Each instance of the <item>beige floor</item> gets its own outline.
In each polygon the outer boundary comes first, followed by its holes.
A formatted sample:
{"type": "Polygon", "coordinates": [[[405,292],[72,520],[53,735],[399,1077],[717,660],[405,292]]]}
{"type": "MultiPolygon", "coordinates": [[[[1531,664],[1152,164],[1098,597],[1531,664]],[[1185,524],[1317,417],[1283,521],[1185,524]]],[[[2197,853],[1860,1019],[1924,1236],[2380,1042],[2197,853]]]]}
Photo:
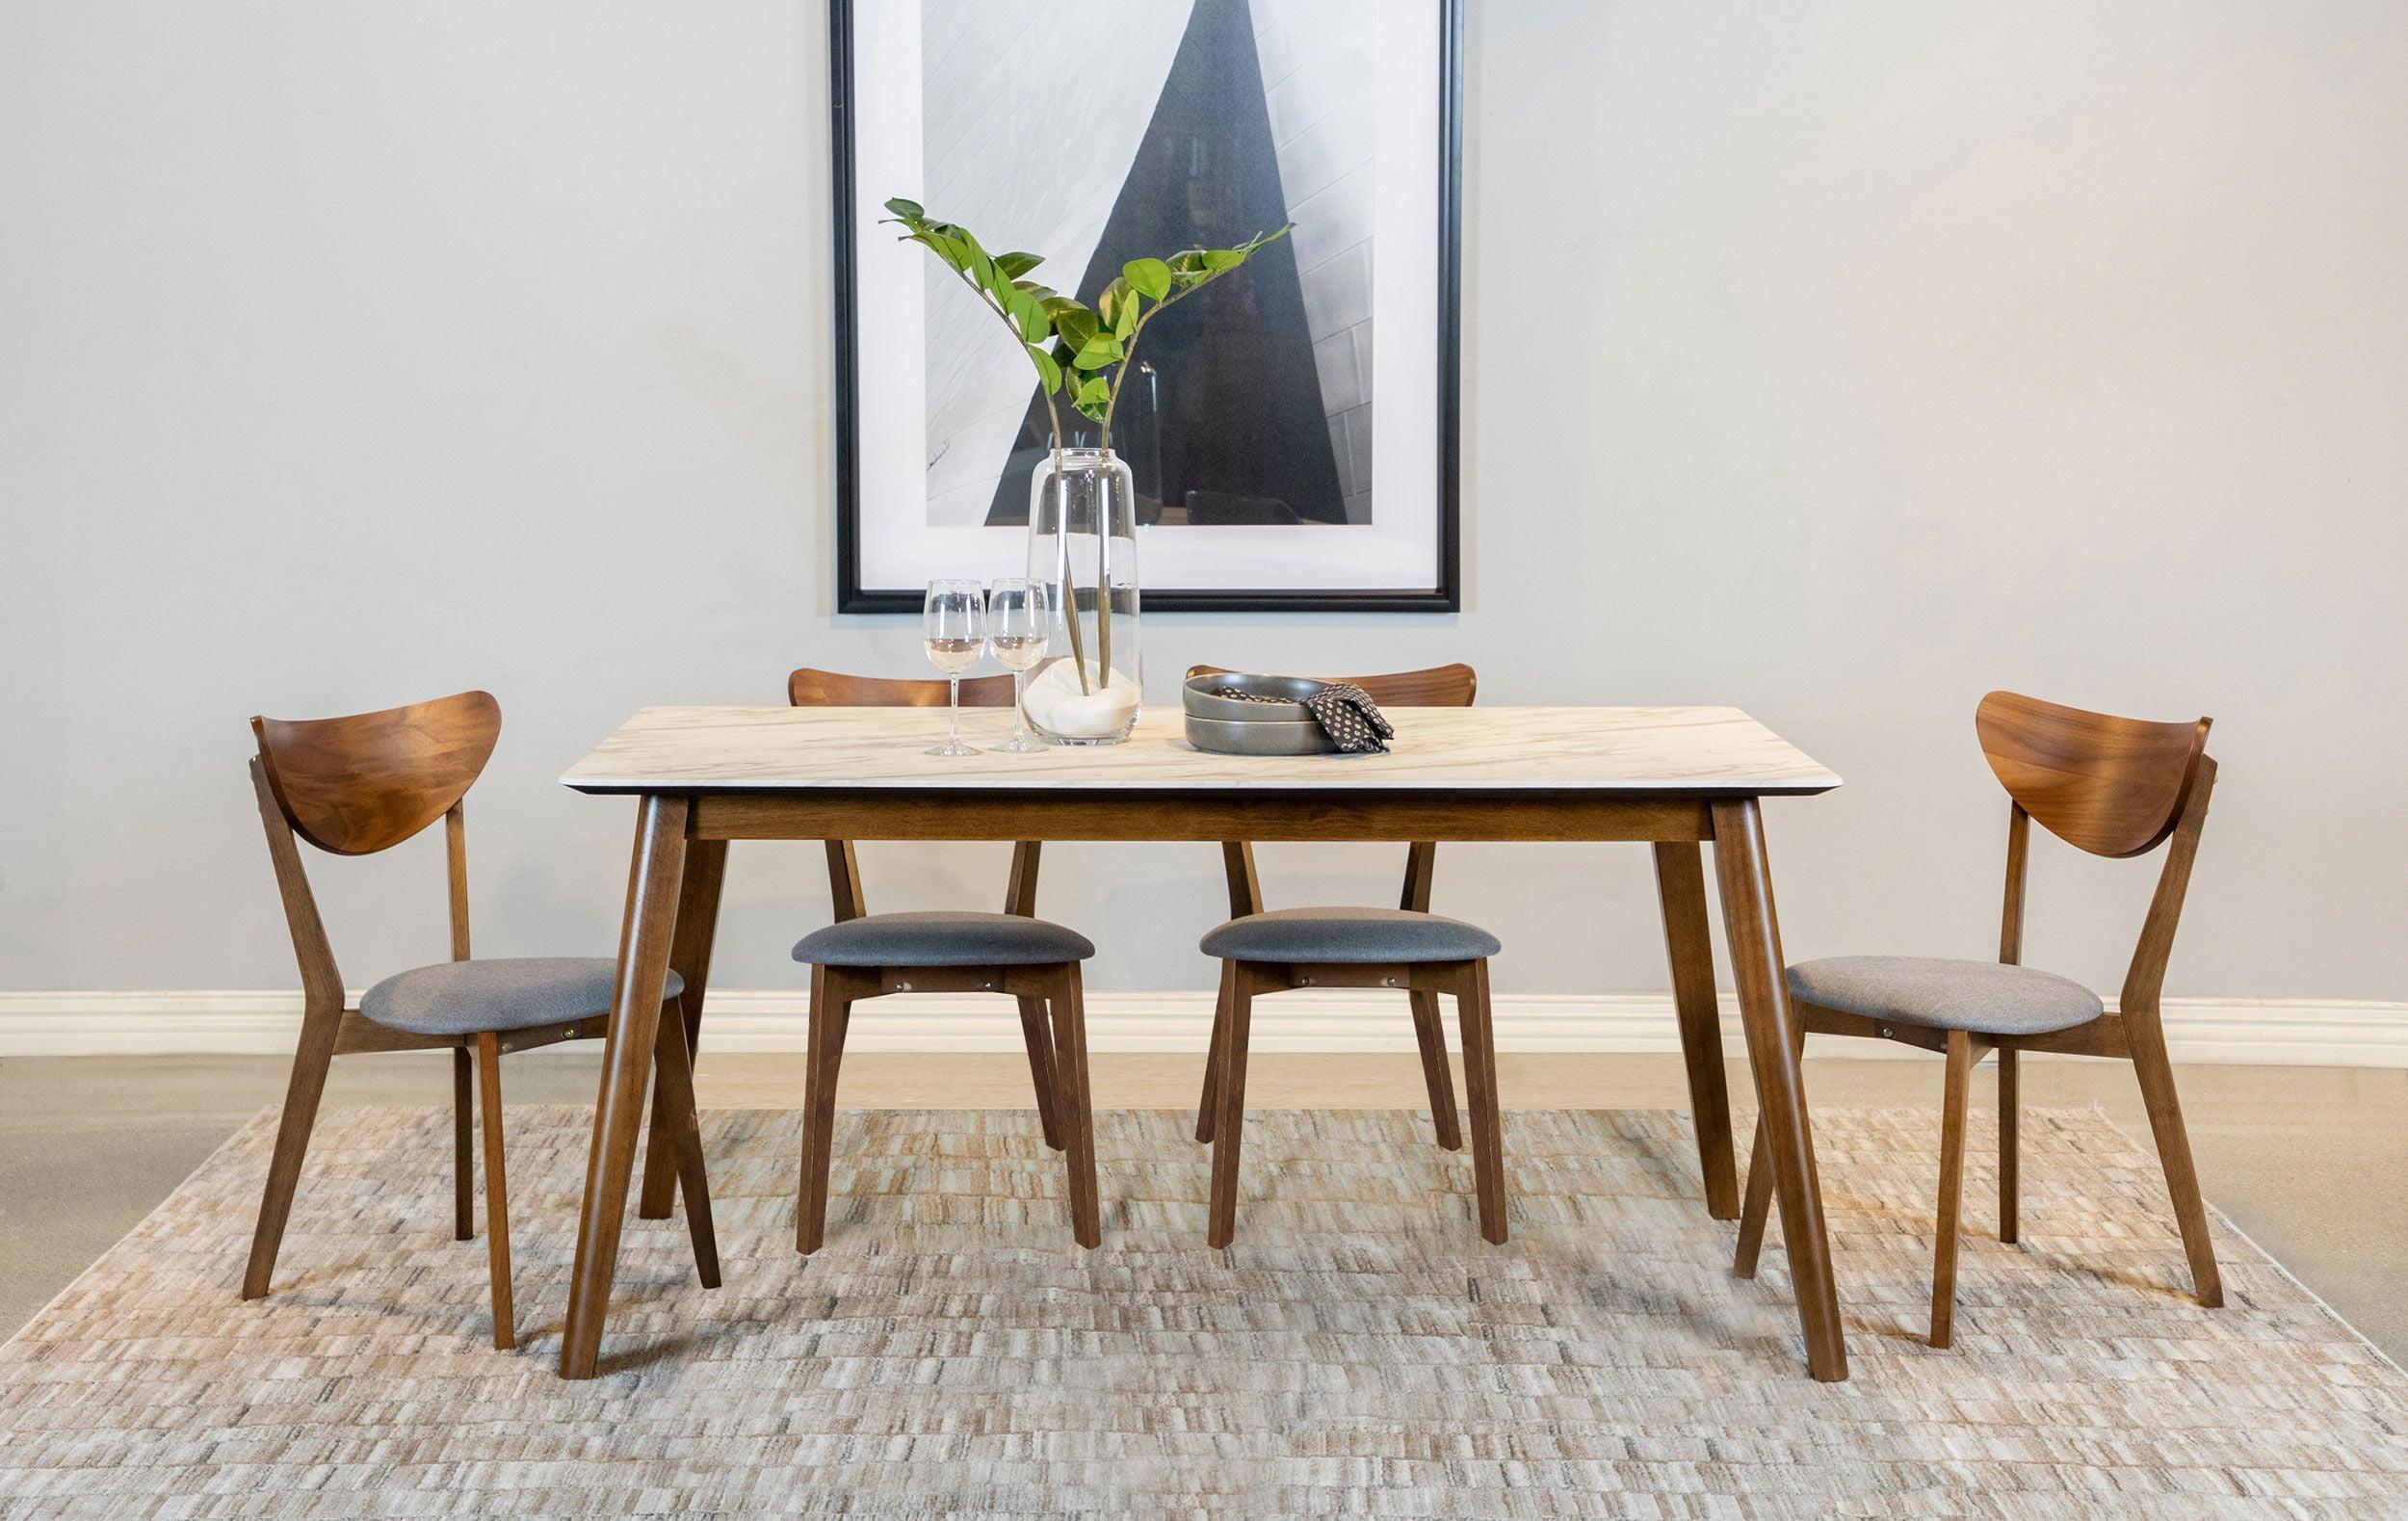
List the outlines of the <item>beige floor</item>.
{"type": "MultiPolygon", "coordinates": [[[[2211,1202],[2396,1360],[2408,1362],[2408,1293],[2396,1267],[2408,1230],[2408,1070],[2192,1066],[2179,1072],[2198,1163],[2211,1202]]],[[[275,1058],[22,1058],[0,1062],[0,1335],[18,1326],[153,1207],[242,1121],[280,1097],[285,1062],[275,1058]]],[[[863,1053],[847,1058],[843,1102],[859,1107],[1026,1107],[1027,1071],[1017,1055],[930,1056],[863,1053]]],[[[1512,1108],[1685,1107],[1678,1059],[1666,1056],[1509,1055],[1501,1059],[1500,1088],[1512,1108]]],[[[1414,1107],[1422,1102],[1417,1060],[1401,1055],[1257,1055],[1249,1064],[1249,1102],[1264,1107],[1414,1107]]],[[[1931,1106],[1939,1088],[1937,1062],[1812,1060],[1807,1068],[1812,1103],[1832,1106],[1931,1106]]],[[[2115,1122],[2145,1142],[2146,1123],[2128,1070],[2117,1063],[2034,1061],[2027,1064],[2026,1103],[2035,1106],[2101,1105],[2115,1122]]],[[[1094,1060],[1097,1103],[1112,1107],[1191,1106],[1201,1061],[1194,1055],[1103,1055],[1094,1060]]],[[[414,1055],[338,1062],[328,1100],[339,1104],[448,1103],[449,1064],[414,1055]]],[[[799,1058],[706,1054],[698,1071],[702,1102],[709,1107],[793,1107],[802,1087],[799,1058]]],[[[589,1050],[521,1058],[505,1070],[511,1100],[591,1102],[596,1059],[589,1050]]],[[[1993,1228],[1992,1206],[1976,1196],[1968,1203],[1970,1229],[1993,1228]]],[[[1993,1102],[1985,1069],[1975,1102],[1993,1102]]],[[[1744,1067],[1733,1065],[1734,1091],[1744,1091],[1744,1067]]],[[[426,1187],[444,1188],[440,1161],[426,1187]]]]}

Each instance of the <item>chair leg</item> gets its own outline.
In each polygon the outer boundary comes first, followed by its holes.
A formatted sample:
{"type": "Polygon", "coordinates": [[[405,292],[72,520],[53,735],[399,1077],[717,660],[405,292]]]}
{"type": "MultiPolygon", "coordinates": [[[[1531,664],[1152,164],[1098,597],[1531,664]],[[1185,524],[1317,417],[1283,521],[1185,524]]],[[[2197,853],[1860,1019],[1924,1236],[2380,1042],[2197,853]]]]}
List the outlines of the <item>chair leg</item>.
{"type": "Polygon", "coordinates": [[[2223,1301],[2218,1267],[2158,1014],[2127,1010],[2124,1017],[2131,1054],[2193,1278],[2196,1300],[2204,1307],[2220,1307],[2223,1301]]]}
{"type": "Polygon", "coordinates": [[[2007,1245],[2019,1241],[2019,1143],[2020,1082],[2017,1051],[2010,1047],[2001,1047],[1997,1054],[1998,1064],[2000,1177],[1999,1239],[2007,1245]]]}
{"type": "Polygon", "coordinates": [[[1221,1052],[1225,1040],[1232,986],[1236,973],[1235,963],[1224,961],[1216,1005],[1213,1027],[1208,1042],[1205,1074],[1198,1106],[1195,1139],[1200,1144],[1214,1141],[1220,1109],[1221,1052]]]}
{"type": "Polygon", "coordinates": [[[655,1048],[661,1102],[655,1109],[653,1124],[663,1127],[684,1200],[698,1278],[704,1288],[718,1288],[721,1280],[707,1176],[702,1149],[687,1022],[672,1010],[664,1012],[655,1048]]]}
{"type": "Polygon", "coordinates": [[[1476,1185],[1481,1234],[1489,1243],[1502,1245],[1508,1239],[1506,1184],[1503,1165],[1501,1110],[1499,1098],[1486,960],[1471,962],[1457,993],[1457,1013],[1461,1029],[1473,1141],[1476,1185]]]}
{"type": "Polygon", "coordinates": [[[1017,1001],[1043,1137],[1048,1147],[1060,1151],[1064,1146],[1058,1111],[1056,1062],[1052,1038],[1048,1036],[1046,1000],[1023,995],[1017,1001]]]}
{"type": "Polygon", "coordinates": [[[1759,1119],[1752,1139],[1749,1164],[1744,1188],[1733,1273],[1740,1278],[1753,1278],[1757,1272],[1771,1201],[1772,1184],[1767,1143],[1762,1123],[1759,1119]]]}
{"type": "Polygon", "coordinates": [[[514,1348],[514,1333],[500,1071],[499,1036],[492,1033],[479,1035],[476,1062],[480,1080],[483,1120],[493,1345],[498,1351],[514,1348]]]}
{"type": "Polygon", "coordinates": [[[465,1045],[453,1048],[455,1144],[455,1232],[457,1241],[470,1241],[475,1235],[474,1212],[473,1059],[465,1045]]]}
{"type": "Polygon", "coordinates": [[[1414,1025],[1438,1144],[1449,1151],[1461,1150],[1462,1139],[1436,993],[1416,991],[1409,995],[1414,1025]]]}
{"type": "Polygon", "coordinates": [[[814,966],[809,1010],[805,1106],[798,1212],[798,1252],[807,1255],[818,1250],[824,1240],[835,1101],[849,1002],[827,968],[814,966]]]}
{"type": "Polygon", "coordinates": [[[1950,1031],[1948,1040],[1943,1106],[1938,1205],[1929,1344],[1942,1350],[1951,1345],[1954,1290],[1958,1244],[1964,1145],[1971,1073],[1976,1052],[1971,1036],[1962,1031],[1950,1031]]]}
{"type": "Polygon", "coordinates": [[[1214,1065],[1217,1073],[1207,1242],[1214,1248],[1225,1247],[1232,1242],[1241,1153],[1248,1035],[1253,992],[1249,969],[1243,962],[1225,962],[1222,1028],[1214,1052],[1214,1065]]]}
{"type": "Polygon", "coordinates": [[[307,1010],[296,1053],[241,1292],[243,1299],[256,1299],[267,1295],[342,1020],[341,1009],[322,1006],[307,1010]]]}
{"type": "Polygon", "coordinates": [[[1100,1217],[1084,1010],[1081,965],[1072,962],[1063,967],[1060,993],[1051,1001],[1054,1018],[1053,1063],[1057,1081],[1056,1113],[1068,1137],[1065,1155],[1074,1236],[1081,1246],[1091,1248],[1100,1245],[1100,1217]]]}

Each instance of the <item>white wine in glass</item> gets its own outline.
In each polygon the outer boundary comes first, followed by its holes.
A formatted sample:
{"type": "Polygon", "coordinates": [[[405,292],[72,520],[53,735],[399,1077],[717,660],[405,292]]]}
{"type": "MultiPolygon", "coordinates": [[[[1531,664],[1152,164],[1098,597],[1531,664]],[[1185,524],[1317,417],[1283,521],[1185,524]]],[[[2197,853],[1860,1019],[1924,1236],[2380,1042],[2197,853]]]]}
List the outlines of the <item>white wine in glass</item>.
{"type": "Polygon", "coordinates": [[[1012,672],[1014,687],[1014,728],[1009,740],[994,747],[997,751],[1018,753],[1040,751],[1045,747],[1029,735],[1020,702],[1024,674],[1043,659],[1049,641],[1049,610],[1044,583],[1022,578],[1004,578],[995,581],[988,595],[988,640],[998,663],[1012,672]]]}
{"type": "Polygon", "coordinates": [[[951,686],[949,736],[945,743],[928,749],[930,755],[956,756],[979,753],[976,747],[966,745],[958,734],[959,676],[976,663],[985,646],[984,588],[976,580],[936,580],[929,582],[924,606],[924,644],[931,664],[949,677],[951,686]]]}
{"type": "Polygon", "coordinates": [[[957,675],[970,669],[981,656],[982,646],[980,641],[964,637],[938,637],[926,640],[926,647],[929,658],[940,670],[951,675],[957,675]]]}

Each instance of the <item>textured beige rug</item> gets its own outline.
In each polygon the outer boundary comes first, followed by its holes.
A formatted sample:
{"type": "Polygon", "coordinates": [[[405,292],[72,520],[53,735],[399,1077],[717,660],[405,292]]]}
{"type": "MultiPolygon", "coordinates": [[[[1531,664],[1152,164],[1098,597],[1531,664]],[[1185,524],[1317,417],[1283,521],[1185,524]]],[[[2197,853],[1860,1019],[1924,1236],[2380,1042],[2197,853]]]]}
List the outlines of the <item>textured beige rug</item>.
{"type": "Polygon", "coordinates": [[[566,1108],[511,1111],[521,1351],[489,1350],[483,1245],[449,1240],[448,1118],[435,1111],[330,1112],[317,1140],[272,1299],[244,1305],[234,1293],[272,1127],[250,1124],[0,1353],[0,1514],[229,1516],[793,1514],[879,1516],[1737,1516],[1785,1514],[2137,1515],[2408,1513],[2408,1381],[2244,1240],[2221,1230],[2229,1307],[2195,1307],[2154,1163],[2095,1115],[2031,1115],[2023,1246],[1997,1244],[1989,1155],[1974,1153],[1956,1351],[1924,1348],[1936,1124],[1930,1114],[1834,1113],[1817,1117],[1855,1377],[1828,1387],[1804,1377],[1778,1250],[1756,1284],[1726,1276],[1732,1228],[1704,1217],[1683,1118],[1657,1112],[1509,1113],[1515,1241],[1488,1248],[1474,1230],[1468,1161],[1428,1145],[1426,1119],[1395,1111],[1253,1115],[1239,1244],[1220,1254],[1202,1246],[1205,1160],[1181,1114],[1117,1113],[1100,1118],[1105,1246],[1078,1251],[1058,1205],[1060,1172],[1026,1113],[891,1112],[843,1116],[828,1248],[806,1264],[791,1251],[797,1115],[720,1112],[707,1120],[727,1286],[706,1293],[692,1281],[682,1222],[631,1222],[603,1379],[571,1386],[553,1377],[588,1118],[566,1108]]]}

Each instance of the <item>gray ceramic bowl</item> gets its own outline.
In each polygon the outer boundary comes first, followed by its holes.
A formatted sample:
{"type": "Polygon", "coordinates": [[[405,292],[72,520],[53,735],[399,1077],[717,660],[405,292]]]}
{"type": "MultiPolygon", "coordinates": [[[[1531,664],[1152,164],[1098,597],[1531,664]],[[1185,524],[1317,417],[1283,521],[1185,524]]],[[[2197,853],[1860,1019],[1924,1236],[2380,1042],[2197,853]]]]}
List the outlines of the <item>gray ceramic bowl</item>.
{"type": "MultiPolygon", "coordinates": [[[[1199,750],[1240,755],[1279,756],[1336,753],[1336,746],[1313,721],[1233,721],[1188,715],[1185,719],[1187,739],[1199,750]]],[[[1252,704],[1232,704],[1238,706],[1269,706],[1252,704]]]]}
{"type": "Polygon", "coordinates": [[[1302,700],[1329,684],[1310,678],[1226,672],[1188,677],[1183,689],[1184,711],[1191,717],[1243,723],[1313,721],[1302,700]],[[1219,688],[1230,688],[1282,700],[1275,702],[1249,701],[1214,695],[1219,688]]]}

